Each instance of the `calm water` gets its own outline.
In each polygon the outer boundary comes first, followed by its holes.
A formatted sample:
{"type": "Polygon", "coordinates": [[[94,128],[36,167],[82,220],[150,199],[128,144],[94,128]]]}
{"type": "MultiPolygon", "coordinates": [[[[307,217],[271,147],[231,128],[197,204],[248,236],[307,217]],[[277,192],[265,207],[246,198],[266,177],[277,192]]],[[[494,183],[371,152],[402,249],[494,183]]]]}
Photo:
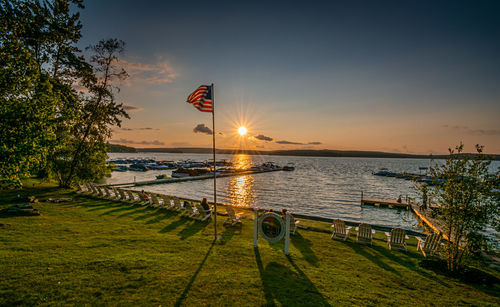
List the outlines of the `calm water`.
{"type": "MultiPolygon", "coordinates": [[[[339,158],[333,157],[300,157],[233,155],[218,155],[216,160],[229,159],[236,165],[246,166],[271,161],[283,166],[289,163],[294,163],[296,171],[288,172],[281,171],[233,177],[217,178],[217,201],[244,207],[252,207],[280,209],[285,208],[292,212],[390,226],[417,229],[418,223],[409,211],[360,206],[361,190],[367,198],[397,199],[398,195],[418,197],[412,182],[401,179],[373,176],[372,171],[384,167],[396,172],[419,172],[418,167],[429,167],[432,160],[420,159],[339,158]]],[[[146,186],[139,188],[148,191],[195,199],[206,198],[213,201],[213,179],[178,183],[146,186]]],[[[211,160],[211,154],[178,154],[156,153],[132,154],[116,153],[110,154],[110,158],[154,158],[158,160],[171,160],[176,161],[190,159],[197,161],[211,160]]],[[[171,174],[171,171],[129,172],[113,172],[112,177],[107,180],[108,183],[119,183],[136,181],[153,180],[157,174],[171,174]]],[[[500,164],[497,160],[492,166],[492,170],[496,169],[500,164]]]]}

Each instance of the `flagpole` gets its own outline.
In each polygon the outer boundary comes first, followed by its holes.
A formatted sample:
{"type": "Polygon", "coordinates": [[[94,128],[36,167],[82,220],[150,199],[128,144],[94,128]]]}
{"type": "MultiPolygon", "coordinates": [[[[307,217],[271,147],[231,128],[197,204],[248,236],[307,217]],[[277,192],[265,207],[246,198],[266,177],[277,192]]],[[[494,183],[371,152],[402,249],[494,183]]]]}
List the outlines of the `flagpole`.
{"type": "Polygon", "coordinates": [[[213,130],[212,128],[213,134],[213,161],[214,183],[214,240],[215,240],[219,239],[217,235],[217,208],[216,187],[216,155],[215,150],[216,152],[215,141],[215,120],[214,118],[215,108],[214,85],[212,82],[211,86],[212,100],[212,116],[213,130]]]}

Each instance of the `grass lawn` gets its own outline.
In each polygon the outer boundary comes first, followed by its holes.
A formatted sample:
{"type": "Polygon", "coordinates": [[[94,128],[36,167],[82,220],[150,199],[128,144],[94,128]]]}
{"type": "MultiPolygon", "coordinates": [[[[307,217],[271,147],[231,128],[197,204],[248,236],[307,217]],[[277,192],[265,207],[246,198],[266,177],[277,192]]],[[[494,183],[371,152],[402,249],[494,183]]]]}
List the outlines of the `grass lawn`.
{"type": "Polygon", "coordinates": [[[331,240],[329,235],[299,229],[291,241],[290,256],[283,255],[283,243],[271,244],[260,238],[258,250],[253,248],[253,221],[245,220],[241,228],[222,228],[223,216],[219,218],[223,242],[212,244],[213,222],[204,223],[180,217],[178,213],[93,198],[58,189],[47,184],[25,189],[21,192],[0,190],[0,209],[16,203],[18,193],[23,196],[36,195],[40,199],[51,197],[73,197],[73,202],[56,204],[43,202],[35,204],[42,216],[0,218],[0,305],[58,305],[62,304],[195,306],[206,305],[229,306],[282,305],[286,306],[365,305],[487,305],[500,306],[500,284],[491,287],[469,285],[422,268],[418,264],[423,259],[412,246],[407,253],[388,250],[384,242],[375,241],[373,247],[331,240]]]}

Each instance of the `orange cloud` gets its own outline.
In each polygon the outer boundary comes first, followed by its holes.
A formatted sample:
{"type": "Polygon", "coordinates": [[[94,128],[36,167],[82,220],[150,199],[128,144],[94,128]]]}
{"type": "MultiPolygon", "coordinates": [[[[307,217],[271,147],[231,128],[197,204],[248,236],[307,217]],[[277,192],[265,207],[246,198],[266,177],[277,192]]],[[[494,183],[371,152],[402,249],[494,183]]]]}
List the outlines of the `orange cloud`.
{"type": "Polygon", "coordinates": [[[164,83],[170,83],[178,77],[178,73],[177,73],[169,62],[158,57],[156,63],[150,64],[128,61],[123,59],[119,61],[121,66],[126,70],[130,77],[125,81],[128,86],[132,82],[136,82],[157,83],[155,84],[164,83]]]}

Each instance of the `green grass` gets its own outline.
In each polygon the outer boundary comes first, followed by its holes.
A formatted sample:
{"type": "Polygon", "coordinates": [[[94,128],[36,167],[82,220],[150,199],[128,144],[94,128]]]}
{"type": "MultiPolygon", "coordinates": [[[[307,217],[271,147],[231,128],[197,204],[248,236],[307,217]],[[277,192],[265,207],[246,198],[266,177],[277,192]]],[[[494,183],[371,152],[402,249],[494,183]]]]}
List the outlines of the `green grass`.
{"type": "Polygon", "coordinates": [[[194,306],[205,305],[229,306],[282,305],[286,306],[363,305],[500,305],[499,286],[489,287],[468,285],[421,268],[417,264],[423,259],[412,246],[408,253],[389,251],[384,242],[376,241],[373,247],[331,240],[327,234],[300,230],[292,237],[290,256],[283,255],[283,243],[271,244],[260,238],[258,250],[253,248],[253,222],[245,219],[242,228],[222,228],[223,216],[219,218],[223,242],[212,244],[213,223],[203,223],[180,217],[175,213],[82,196],[33,181],[23,192],[0,191],[0,209],[16,203],[18,193],[21,197],[36,195],[40,198],[73,196],[74,202],[57,204],[41,202],[35,205],[43,215],[36,217],[18,217],[0,218],[0,305],[54,305],[65,304],[194,306]]]}

